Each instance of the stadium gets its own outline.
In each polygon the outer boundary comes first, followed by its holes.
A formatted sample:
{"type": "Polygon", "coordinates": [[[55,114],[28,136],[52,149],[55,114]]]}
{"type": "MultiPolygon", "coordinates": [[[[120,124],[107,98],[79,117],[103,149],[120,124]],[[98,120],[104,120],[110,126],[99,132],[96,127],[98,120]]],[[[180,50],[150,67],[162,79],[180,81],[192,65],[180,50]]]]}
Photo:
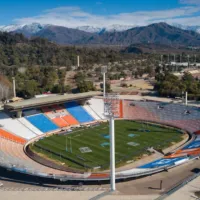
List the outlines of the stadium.
{"type": "MultiPolygon", "coordinates": [[[[0,135],[1,139],[0,148],[0,165],[8,170],[23,174],[65,182],[69,180],[88,182],[103,181],[110,181],[109,164],[109,147],[108,120],[104,114],[104,100],[101,92],[89,92],[87,93],[59,95],[39,98],[35,98],[12,103],[5,104],[3,109],[0,113],[0,135]]],[[[172,102],[166,103],[155,101],[143,101],[128,99],[120,97],[119,102],[119,116],[115,123],[116,135],[116,179],[120,181],[132,178],[142,177],[165,171],[191,161],[199,157],[200,151],[200,111],[198,107],[181,104],[172,102]],[[164,151],[167,147],[171,151],[164,151]]]]}

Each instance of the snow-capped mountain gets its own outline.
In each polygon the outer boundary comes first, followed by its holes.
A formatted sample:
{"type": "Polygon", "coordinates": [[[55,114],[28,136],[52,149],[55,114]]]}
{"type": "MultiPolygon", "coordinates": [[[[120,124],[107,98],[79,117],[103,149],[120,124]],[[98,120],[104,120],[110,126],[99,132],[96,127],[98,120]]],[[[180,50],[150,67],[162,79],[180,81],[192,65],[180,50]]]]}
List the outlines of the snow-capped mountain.
{"type": "Polygon", "coordinates": [[[31,23],[33,24],[17,25],[1,26],[0,27],[0,31],[5,32],[12,32],[21,33],[27,37],[30,37],[34,35],[39,32],[45,28],[49,26],[50,25],[44,25],[37,23],[31,23]]]}
{"type": "Polygon", "coordinates": [[[40,31],[50,25],[47,24],[43,25],[38,23],[31,23],[33,24],[25,25],[22,27],[17,29],[17,30],[21,29],[21,30],[29,32],[34,34],[35,33],[39,32],[40,31]]]}
{"type": "Polygon", "coordinates": [[[105,28],[106,32],[119,32],[124,31],[135,27],[137,26],[131,25],[133,26],[127,25],[123,25],[116,24],[109,26],[105,28]]]}
{"type": "MultiPolygon", "coordinates": [[[[33,23],[32,24],[16,25],[0,26],[0,31],[7,32],[15,32],[24,34],[27,37],[35,36],[38,33],[46,28],[50,26],[55,26],[56,28],[56,25],[47,24],[33,23]]],[[[137,27],[135,26],[114,24],[114,25],[109,26],[105,27],[91,26],[80,26],[72,29],[78,29],[76,30],[84,31],[90,33],[96,33],[101,34],[107,32],[120,32],[128,30],[137,27]]],[[[171,24],[171,25],[184,30],[190,30],[200,33],[200,26],[189,26],[178,24],[171,24]]],[[[64,27],[67,28],[72,28],[70,27],[64,27]]]]}
{"type": "MultiPolygon", "coordinates": [[[[3,30],[12,30],[12,33],[21,33],[28,37],[38,37],[47,39],[52,42],[59,44],[66,45],[114,45],[121,45],[128,46],[132,44],[146,44],[148,43],[158,45],[169,45],[180,46],[200,46],[200,34],[190,31],[183,30],[181,29],[163,22],[159,22],[161,23],[156,23],[145,26],[139,27],[125,27],[126,31],[122,31],[124,27],[116,25],[99,29],[92,28],[93,32],[97,30],[102,32],[95,33],[91,33],[79,30],[74,28],[70,28],[61,26],[51,25],[47,25],[35,24],[25,25],[21,27],[3,27],[3,30]],[[114,34],[108,31],[115,31],[114,34]]],[[[91,27],[85,27],[87,31],[91,31],[91,27]]],[[[196,30],[198,30],[196,26],[196,30]]]]}
{"type": "Polygon", "coordinates": [[[0,26],[0,31],[7,32],[11,32],[15,31],[22,30],[34,33],[37,33],[38,32],[47,26],[49,25],[44,25],[37,23],[31,23],[33,24],[17,25],[12,25],[4,26],[0,26]]]}
{"type": "Polygon", "coordinates": [[[94,33],[98,33],[102,31],[102,28],[91,26],[78,26],[80,27],[76,27],[76,29],[87,32],[94,33]]]}
{"type": "Polygon", "coordinates": [[[10,32],[20,29],[24,26],[26,25],[8,25],[6,26],[0,26],[0,31],[5,32],[10,32]]]}
{"type": "Polygon", "coordinates": [[[198,33],[200,33],[200,26],[190,26],[178,24],[173,24],[171,25],[184,30],[189,30],[194,31],[198,33]]]}
{"type": "Polygon", "coordinates": [[[76,29],[91,33],[96,33],[111,32],[119,32],[127,30],[132,28],[136,26],[120,25],[112,25],[107,27],[102,27],[86,26],[80,26],[76,28],[76,29]]]}
{"type": "MultiPolygon", "coordinates": [[[[0,26],[0,31],[7,32],[23,32],[21,33],[27,32],[30,34],[34,34],[40,31],[46,27],[51,25],[50,24],[46,24],[32,23],[33,24],[16,25],[0,26]]],[[[112,25],[107,27],[103,27],[85,26],[81,26],[74,28],[76,29],[87,32],[92,33],[112,32],[119,32],[127,30],[132,28],[135,26],[121,25],[112,25]]],[[[65,28],[69,28],[71,27],[67,27],[65,28]]]]}

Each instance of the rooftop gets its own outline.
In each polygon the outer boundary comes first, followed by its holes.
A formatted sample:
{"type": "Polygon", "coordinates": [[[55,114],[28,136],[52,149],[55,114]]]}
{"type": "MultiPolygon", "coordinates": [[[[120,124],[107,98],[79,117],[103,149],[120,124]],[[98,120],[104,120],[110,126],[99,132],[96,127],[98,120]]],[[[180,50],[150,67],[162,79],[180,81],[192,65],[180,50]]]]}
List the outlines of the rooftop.
{"type": "Polygon", "coordinates": [[[23,109],[35,108],[45,106],[56,104],[59,104],[74,100],[81,100],[90,98],[94,96],[97,96],[102,95],[102,92],[87,92],[87,93],[69,94],[60,95],[37,98],[34,98],[17,102],[9,103],[4,105],[4,107],[6,110],[15,111],[23,109]]]}

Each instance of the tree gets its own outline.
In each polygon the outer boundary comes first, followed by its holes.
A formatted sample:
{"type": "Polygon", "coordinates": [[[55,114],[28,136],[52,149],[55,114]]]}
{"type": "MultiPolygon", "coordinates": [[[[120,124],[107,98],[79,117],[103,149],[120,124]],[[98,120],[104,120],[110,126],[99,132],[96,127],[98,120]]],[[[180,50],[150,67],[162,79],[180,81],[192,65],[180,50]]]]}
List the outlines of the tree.
{"type": "Polygon", "coordinates": [[[86,77],[85,74],[81,73],[83,72],[79,72],[74,76],[76,77],[74,77],[76,82],[78,83],[85,80],[86,77]]]}
{"type": "Polygon", "coordinates": [[[62,85],[58,84],[60,85],[54,85],[54,86],[51,91],[53,93],[62,93],[62,85]]]}
{"type": "Polygon", "coordinates": [[[94,91],[95,89],[94,84],[93,86],[93,82],[89,81],[81,81],[77,83],[77,89],[82,93],[83,92],[94,91]]]}
{"type": "Polygon", "coordinates": [[[36,81],[32,80],[27,80],[23,88],[20,89],[20,91],[17,87],[17,95],[18,95],[24,98],[28,98],[32,97],[37,94],[38,90],[38,85],[36,81]]]}

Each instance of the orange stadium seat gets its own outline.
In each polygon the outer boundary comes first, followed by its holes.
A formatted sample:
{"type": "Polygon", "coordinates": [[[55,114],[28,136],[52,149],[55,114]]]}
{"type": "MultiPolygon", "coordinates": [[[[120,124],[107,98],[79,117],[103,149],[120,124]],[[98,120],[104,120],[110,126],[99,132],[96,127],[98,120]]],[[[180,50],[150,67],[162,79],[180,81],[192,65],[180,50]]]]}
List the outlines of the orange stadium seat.
{"type": "Polygon", "coordinates": [[[176,154],[172,154],[168,156],[163,157],[166,159],[175,158],[186,156],[187,156],[187,153],[174,153],[176,154]]]}
{"type": "Polygon", "coordinates": [[[200,154],[200,149],[198,148],[194,148],[196,149],[187,149],[181,150],[181,149],[176,151],[175,153],[168,156],[163,157],[165,158],[173,158],[180,157],[188,155],[196,155],[200,154]]]}
{"type": "Polygon", "coordinates": [[[79,123],[75,118],[70,115],[65,115],[67,116],[62,117],[68,124],[73,125],[78,125],[79,123]]]}
{"type": "Polygon", "coordinates": [[[124,101],[120,100],[120,107],[119,105],[120,112],[120,116],[118,117],[123,118],[123,102],[124,101]]]}
{"type": "Polygon", "coordinates": [[[15,141],[15,142],[23,144],[26,143],[26,140],[22,138],[12,134],[2,129],[0,129],[0,137],[3,137],[9,140],[15,141]]]}
{"type": "Polygon", "coordinates": [[[94,174],[96,173],[92,174],[88,177],[91,178],[105,178],[109,176],[109,174],[102,174],[104,173],[100,174],[102,173],[97,174],[99,173],[94,174]]]}
{"type": "Polygon", "coordinates": [[[52,121],[58,126],[62,128],[65,127],[69,126],[69,125],[66,121],[59,117],[52,119],[52,121]]]}

